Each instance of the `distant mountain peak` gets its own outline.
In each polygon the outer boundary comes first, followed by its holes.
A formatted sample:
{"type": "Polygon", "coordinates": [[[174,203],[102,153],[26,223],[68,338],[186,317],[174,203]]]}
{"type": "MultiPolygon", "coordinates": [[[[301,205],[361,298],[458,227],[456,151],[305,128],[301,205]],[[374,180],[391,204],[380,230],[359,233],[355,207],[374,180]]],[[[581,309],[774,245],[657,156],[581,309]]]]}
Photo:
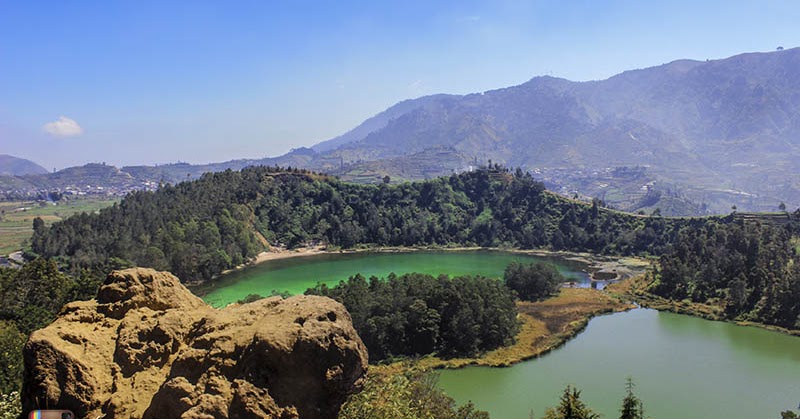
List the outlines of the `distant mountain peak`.
{"type": "MultiPolygon", "coordinates": [[[[745,53],[723,59],[705,60],[680,59],[654,67],[626,71],[601,81],[577,82],[551,76],[538,76],[516,86],[460,96],[436,95],[400,102],[341,136],[313,147],[320,155],[310,162],[311,168],[324,169],[325,165],[315,166],[315,161],[336,161],[380,172],[375,162],[381,161],[404,173],[419,173],[407,157],[435,147],[447,147],[465,158],[464,165],[489,160],[534,170],[586,171],[585,180],[616,167],[647,167],[647,181],[630,190],[648,191],[646,183],[659,179],[658,185],[674,185],[663,195],[709,203],[712,211],[725,212],[735,202],[739,208],[766,209],[784,200],[791,208],[800,205],[800,187],[790,178],[800,172],[800,62],[800,48],[786,48],[780,51],[745,53]]],[[[612,184],[585,193],[620,196],[612,184]]],[[[456,166],[451,159],[439,173],[444,173],[456,166]]],[[[424,173],[435,172],[428,160],[424,173]]]]}

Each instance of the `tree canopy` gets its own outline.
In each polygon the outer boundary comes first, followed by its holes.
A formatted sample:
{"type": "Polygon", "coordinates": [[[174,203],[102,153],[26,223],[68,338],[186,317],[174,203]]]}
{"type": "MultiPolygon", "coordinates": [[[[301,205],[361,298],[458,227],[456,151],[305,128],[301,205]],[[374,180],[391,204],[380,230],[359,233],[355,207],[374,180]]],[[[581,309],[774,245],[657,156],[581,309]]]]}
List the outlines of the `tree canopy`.
{"type": "Polygon", "coordinates": [[[786,226],[772,226],[755,223],[722,223],[708,222],[700,227],[681,229],[675,241],[660,258],[658,266],[652,276],[651,292],[675,300],[688,299],[695,302],[723,305],[728,318],[755,321],[791,328],[800,328],[800,264],[796,263],[796,250],[791,239],[795,230],[793,224],[786,226]]]}
{"type": "Polygon", "coordinates": [[[547,263],[538,263],[522,264],[515,261],[507,266],[504,273],[504,282],[508,287],[516,292],[520,299],[530,301],[539,300],[550,296],[557,293],[563,283],[566,282],[566,278],[561,274],[553,264],[547,263]]]}
{"type": "Polygon", "coordinates": [[[321,283],[305,293],[327,296],[341,302],[351,315],[354,327],[369,350],[370,361],[374,362],[395,356],[410,356],[437,353],[445,356],[472,355],[510,343],[518,331],[517,310],[510,291],[499,281],[487,278],[469,276],[450,278],[444,274],[436,277],[424,274],[412,273],[399,276],[391,274],[384,280],[373,276],[368,280],[358,274],[330,288],[321,283]]]}

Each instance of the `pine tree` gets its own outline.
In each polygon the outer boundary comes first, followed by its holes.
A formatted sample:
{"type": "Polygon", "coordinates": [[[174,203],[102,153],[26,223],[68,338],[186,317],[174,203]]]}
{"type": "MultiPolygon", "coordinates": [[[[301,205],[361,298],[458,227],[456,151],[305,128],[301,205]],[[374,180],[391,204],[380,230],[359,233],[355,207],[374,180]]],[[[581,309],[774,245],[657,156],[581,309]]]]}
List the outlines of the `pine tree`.
{"type": "Polygon", "coordinates": [[[620,419],[644,419],[644,413],[643,404],[639,398],[633,393],[633,389],[634,385],[632,380],[629,376],[626,383],[626,395],[622,403],[620,419]]]}
{"type": "Polygon", "coordinates": [[[580,391],[568,385],[565,389],[560,400],[560,405],[556,408],[549,408],[545,414],[544,419],[598,419],[600,416],[587,407],[580,399],[580,391]]]}

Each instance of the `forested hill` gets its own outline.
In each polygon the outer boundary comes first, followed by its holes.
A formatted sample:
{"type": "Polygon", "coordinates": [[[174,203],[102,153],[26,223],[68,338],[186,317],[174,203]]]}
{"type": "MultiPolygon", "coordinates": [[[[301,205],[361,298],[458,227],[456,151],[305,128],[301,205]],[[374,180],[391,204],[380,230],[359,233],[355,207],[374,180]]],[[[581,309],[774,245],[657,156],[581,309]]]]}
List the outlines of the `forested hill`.
{"type": "Polygon", "coordinates": [[[347,249],[359,245],[402,246],[429,245],[487,246],[582,251],[613,255],[660,255],[659,267],[652,275],[649,291],[674,300],[689,300],[720,306],[727,318],[757,321],[800,329],[800,266],[796,263],[800,212],[776,214],[761,220],[756,215],[694,218],[670,218],[633,215],[601,208],[599,200],[590,205],[570,200],[549,192],[528,174],[496,166],[427,181],[389,185],[358,185],[306,171],[261,167],[207,174],[195,181],[163,187],[154,192],[133,192],[116,205],[94,214],[75,215],[47,228],[41,220],[34,221],[33,251],[43,256],[59,258],[74,269],[90,268],[96,272],[131,264],[171,271],[183,280],[207,280],[252,258],[269,244],[293,248],[314,242],[347,249]]]}
{"type": "Polygon", "coordinates": [[[296,247],[315,242],[346,248],[362,244],[390,246],[437,245],[503,246],[594,252],[608,254],[661,254],[683,225],[706,223],[705,219],[675,219],[636,216],[602,209],[598,202],[592,205],[571,201],[546,191],[543,185],[521,170],[513,172],[496,167],[426,181],[393,185],[356,185],[304,171],[261,167],[207,174],[198,180],[160,188],[154,192],[133,192],[118,204],[97,213],[76,215],[48,227],[36,221],[32,243],[33,251],[43,256],[65,258],[74,267],[138,265],[168,270],[184,280],[204,280],[254,257],[267,244],[296,247]]]}

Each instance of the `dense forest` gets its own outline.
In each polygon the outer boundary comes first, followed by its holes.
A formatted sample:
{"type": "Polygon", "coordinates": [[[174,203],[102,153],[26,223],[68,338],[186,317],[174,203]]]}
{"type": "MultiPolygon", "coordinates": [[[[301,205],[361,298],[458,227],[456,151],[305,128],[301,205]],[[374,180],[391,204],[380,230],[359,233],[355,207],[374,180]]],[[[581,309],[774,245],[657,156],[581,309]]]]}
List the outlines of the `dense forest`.
{"type": "Polygon", "coordinates": [[[519,328],[516,309],[512,292],[498,280],[480,277],[460,277],[450,278],[445,275],[434,277],[430,275],[412,273],[399,276],[391,274],[383,280],[372,276],[368,281],[362,275],[356,275],[331,288],[321,283],[305,293],[330,297],[342,303],[351,315],[355,329],[369,350],[371,362],[402,355],[408,356],[423,355],[435,352],[447,356],[463,355],[471,356],[512,342],[519,328]]]}
{"type": "Polygon", "coordinates": [[[566,199],[545,191],[544,185],[520,170],[514,172],[496,166],[427,181],[389,185],[356,185],[304,171],[262,167],[208,174],[196,181],[165,186],[154,192],[134,192],[118,204],[94,214],[77,215],[48,227],[41,222],[36,222],[32,244],[33,252],[38,255],[61,258],[74,267],[92,267],[111,263],[144,266],[171,271],[183,280],[206,280],[255,256],[267,243],[290,248],[316,243],[345,248],[361,245],[398,246],[431,245],[470,245],[581,251],[618,255],[660,255],[673,240],[679,227],[704,224],[706,219],[674,219],[636,216],[605,209],[599,200],[590,205],[566,199]]]}
{"type": "Polygon", "coordinates": [[[673,245],[667,248],[654,272],[651,292],[673,300],[689,299],[694,302],[724,305],[726,315],[731,319],[756,321],[800,330],[800,266],[796,258],[796,249],[792,237],[797,228],[795,220],[784,226],[765,226],[755,223],[736,223],[724,224],[710,221],[700,227],[680,230],[673,245]]]}

